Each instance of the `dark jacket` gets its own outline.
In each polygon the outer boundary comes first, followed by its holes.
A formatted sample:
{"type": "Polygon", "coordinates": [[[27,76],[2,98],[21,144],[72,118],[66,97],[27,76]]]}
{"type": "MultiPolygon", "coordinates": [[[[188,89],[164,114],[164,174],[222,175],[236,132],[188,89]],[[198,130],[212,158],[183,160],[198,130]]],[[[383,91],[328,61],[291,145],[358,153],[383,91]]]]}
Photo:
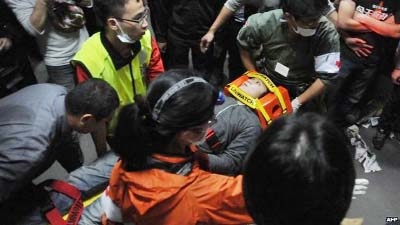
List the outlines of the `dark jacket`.
{"type": "Polygon", "coordinates": [[[158,42],[165,42],[169,39],[192,42],[190,41],[199,41],[204,34],[206,33],[218,14],[225,1],[221,0],[153,0],[149,2],[152,14],[152,23],[156,37],[158,42]]]}
{"type": "Polygon", "coordinates": [[[4,0],[0,0],[0,38],[7,38],[11,40],[12,45],[8,50],[0,51],[0,98],[18,90],[28,85],[36,83],[36,79],[33,73],[27,57],[33,47],[34,40],[28,35],[22,27],[9,7],[4,2],[4,0]]]}

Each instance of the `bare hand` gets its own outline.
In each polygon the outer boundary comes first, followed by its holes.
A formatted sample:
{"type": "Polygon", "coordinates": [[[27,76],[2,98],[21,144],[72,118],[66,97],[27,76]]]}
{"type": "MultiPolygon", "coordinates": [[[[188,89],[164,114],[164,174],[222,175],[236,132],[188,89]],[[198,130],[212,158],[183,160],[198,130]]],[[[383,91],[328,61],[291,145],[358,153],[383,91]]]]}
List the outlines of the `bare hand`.
{"type": "Polygon", "coordinates": [[[167,48],[167,43],[165,42],[157,42],[159,48],[161,53],[165,53],[167,48]]]}
{"type": "Polygon", "coordinates": [[[208,49],[210,45],[213,42],[214,38],[214,33],[209,31],[210,32],[208,32],[201,38],[200,45],[200,49],[202,53],[205,53],[208,49]]]}
{"type": "Polygon", "coordinates": [[[392,81],[394,84],[399,85],[400,85],[400,69],[394,69],[391,75],[392,81]]]}
{"type": "Polygon", "coordinates": [[[12,44],[12,43],[11,39],[7,38],[0,38],[0,52],[5,52],[11,48],[12,44]]]}
{"type": "Polygon", "coordinates": [[[345,40],[346,45],[359,57],[368,57],[371,53],[373,48],[374,47],[370,45],[365,41],[363,39],[350,37],[346,37],[345,40]]]}

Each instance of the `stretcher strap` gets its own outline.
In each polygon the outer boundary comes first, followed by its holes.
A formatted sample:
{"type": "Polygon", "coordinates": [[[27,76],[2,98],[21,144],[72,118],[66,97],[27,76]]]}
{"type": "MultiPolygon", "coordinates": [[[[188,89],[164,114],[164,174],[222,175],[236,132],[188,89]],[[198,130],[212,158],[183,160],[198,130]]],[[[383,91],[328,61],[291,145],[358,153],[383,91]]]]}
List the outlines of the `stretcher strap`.
{"type": "Polygon", "coordinates": [[[264,118],[267,122],[269,124],[272,122],[270,117],[259,100],[259,99],[254,98],[249,95],[234,84],[233,85],[232,83],[227,85],[228,90],[231,94],[233,96],[238,100],[249,107],[253,109],[256,109],[260,111],[264,118]]]}
{"type": "Polygon", "coordinates": [[[57,180],[52,180],[48,185],[44,185],[51,191],[54,191],[65,195],[69,197],[74,201],[68,213],[66,220],[63,219],[60,213],[54,204],[50,204],[50,205],[44,212],[47,219],[51,225],[77,225],[83,211],[83,205],[81,197],[81,194],[79,190],[73,186],[65,182],[57,180]]]}
{"type": "Polygon", "coordinates": [[[249,77],[253,77],[258,79],[261,80],[270,92],[274,93],[274,94],[277,98],[282,109],[283,114],[285,114],[287,111],[287,107],[284,100],[282,95],[280,91],[276,85],[265,75],[259,73],[255,71],[249,71],[244,74],[248,76],[249,77]]]}
{"type": "Polygon", "coordinates": [[[259,100],[257,99],[256,101],[257,107],[265,119],[268,125],[272,122],[272,121],[269,115],[266,111],[265,109],[259,100]]]}
{"type": "Polygon", "coordinates": [[[231,83],[227,85],[228,90],[232,96],[233,96],[238,100],[249,107],[253,109],[255,109],[257,108],[256,99],[252,97],[238,87],[234,84],[231,83]]]}

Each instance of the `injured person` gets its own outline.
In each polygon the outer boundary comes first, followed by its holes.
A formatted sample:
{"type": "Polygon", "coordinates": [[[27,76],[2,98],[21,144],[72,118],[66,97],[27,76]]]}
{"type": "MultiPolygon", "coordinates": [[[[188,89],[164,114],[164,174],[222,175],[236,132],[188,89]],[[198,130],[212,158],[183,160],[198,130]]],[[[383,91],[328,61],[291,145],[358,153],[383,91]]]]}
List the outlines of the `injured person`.
{"type": "Polygon", "coordinates": [[[212,172],[228,175],[236,175],[241,173],[243,161],[249,150],[253,147],[262,131],[272,120],[277,118],[284,114],[292,112],[289,95],[285,88],[281,87],[277,87],[264,75],[253,71],[249,71],[244,74],[225,87],[225,102],[221,105],[216,105],[215,110],[216,120],[212,123],[205,140],[202,144],[198,145],[203,163],[202,167],[212,172]]]}

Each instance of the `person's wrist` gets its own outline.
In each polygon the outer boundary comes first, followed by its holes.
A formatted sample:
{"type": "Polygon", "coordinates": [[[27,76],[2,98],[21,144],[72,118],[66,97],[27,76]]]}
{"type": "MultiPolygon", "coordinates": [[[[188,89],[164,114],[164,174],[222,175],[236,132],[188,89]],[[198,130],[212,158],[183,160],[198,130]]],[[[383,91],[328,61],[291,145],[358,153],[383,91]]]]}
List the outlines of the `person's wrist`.
{"type": "Polygon", "coordinates": [[[214,35],[217,29],[213,27],[210,27],[210,28],[207,33],[210,34],[214,35]]]}
{"type": "Polygon", "coordinates": [[[299,99],[299,97],[296,97],[296,98],[292,100],[291,104],[292,106],[293,112],[297,112],[302,105],[302,104],[299,99]]]}
{"type": "Polygon", "coordinates": [[[354,14],[357,21],[363,24],[366,22],[366,16],[364,14],[356,12],[355,14],[354,14]]]}
{"type": "Polygon", "coordinates": [[[304,101],[301,96],[299,96],[295,98],[298,100],[298,101],[301,106],[304,102],[304,101]]]}

